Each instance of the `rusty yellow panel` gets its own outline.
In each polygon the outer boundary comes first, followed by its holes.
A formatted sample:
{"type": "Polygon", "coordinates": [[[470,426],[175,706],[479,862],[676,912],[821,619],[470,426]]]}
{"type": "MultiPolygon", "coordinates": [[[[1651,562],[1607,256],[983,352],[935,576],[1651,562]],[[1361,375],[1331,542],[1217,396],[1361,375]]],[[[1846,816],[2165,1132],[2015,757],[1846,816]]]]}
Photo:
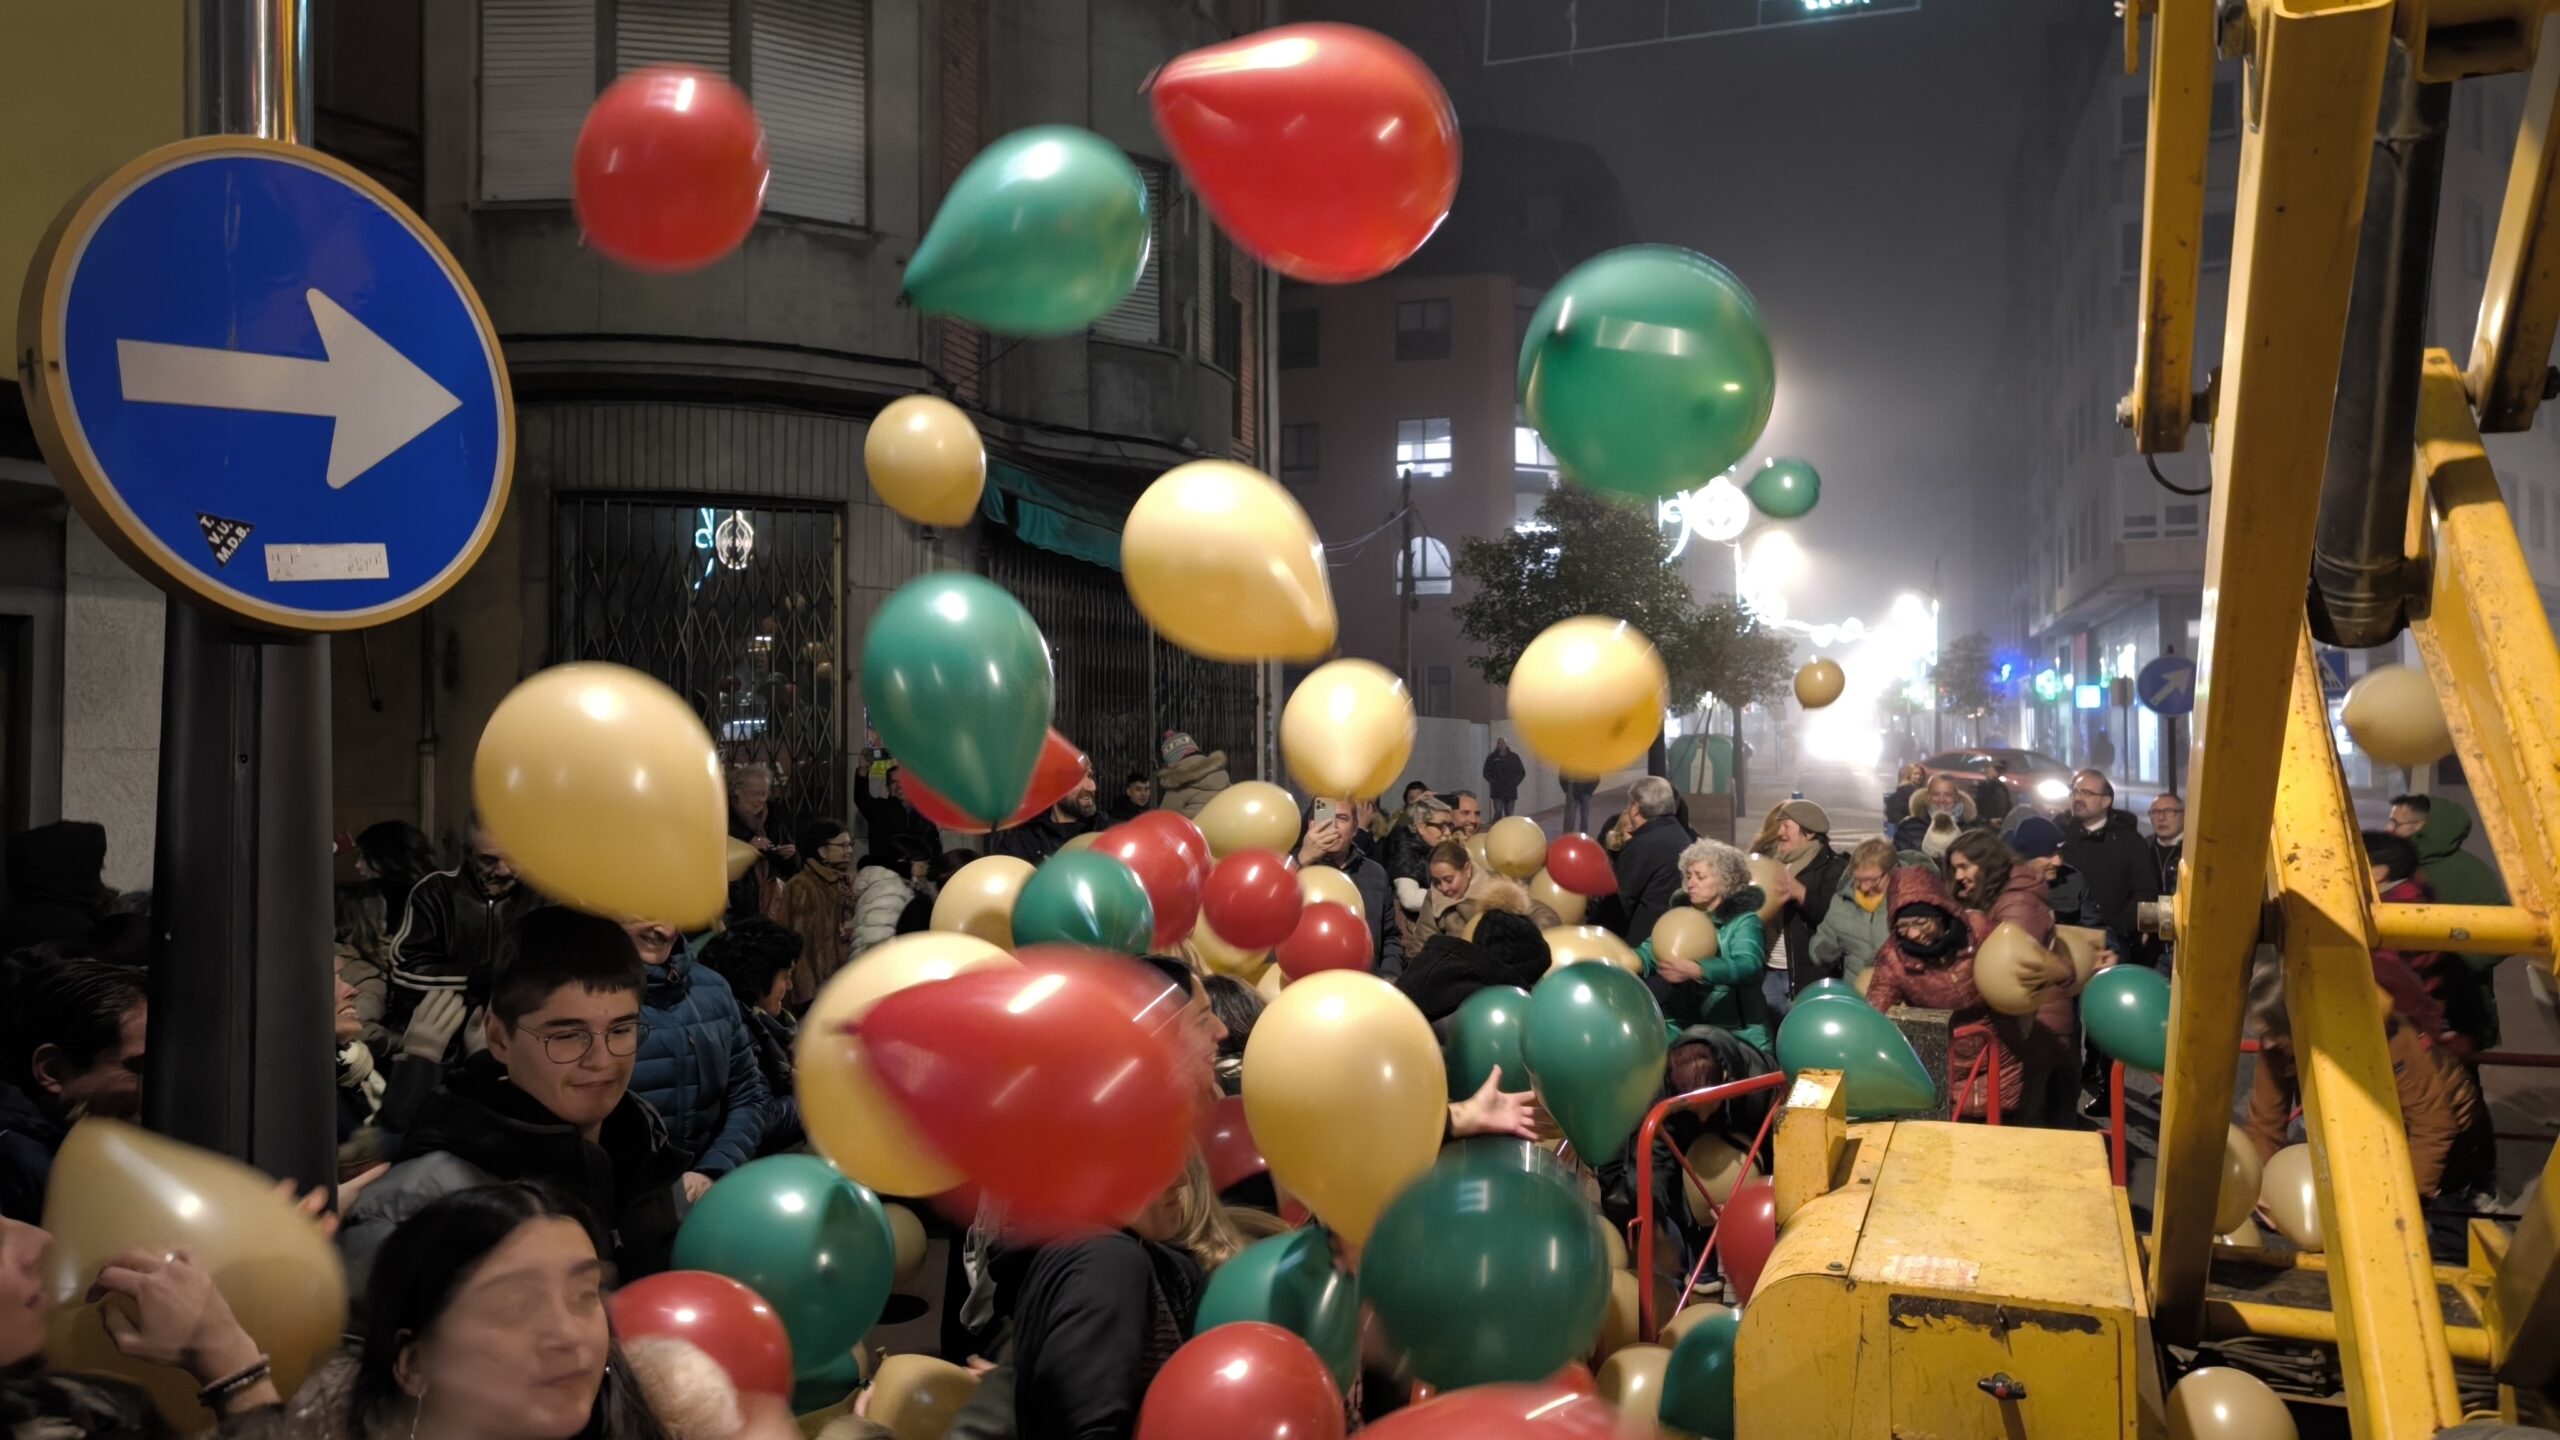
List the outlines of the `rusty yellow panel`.
{"type": "Polygon", "coordinates": [[[1878,1175],[1900,1126],[1889,1122],[1849,1127],[1842,1186],[1807,1202],[1785,1223],[1745,1313],[1736,1344],[1736,1428],[1741,1440],[1886,1440],[1888,1420],[1880,1307],[1882,1292],[1849,1284],[1848,1272],[1878,1175]]]}
{"type": "Polygon", "coordinates": [[[2394,30],[2409,55],[2419,80],[2448,83],[2470,77],[2517,72],[2533,64],[2540,19],[2551,0],[2401,0],[2394,30]]]}
{"type": "Polygon", "coordinates": [[[2560,127],[2560,43],[2550,43],[2550,31],[2560,17],[2541,22],[2542,44],[2530,78],[2491,253],[2466,376],[2482,430],[2498,434],[2529,429],[2541,402],[2556,330],[2560,328],[2560,127]]]}
{"type": "Polygon", "coordinates": [[[1845,1082],[1840,1071],[1804,1070],[1791,1082],[1778,1125],[1773,1164],[1776,1215],[1782,1225],[1809,1201],[1828,1192],[1841,1177],[1840,1165],[1846,1145],[1845,1082]]]}
{"type": "Polygon", "coordinates": [[[2102,1137],[2095,1133],[1906,1121],[1898,1127],[1867,1211],[1852,1272],[1858,1284],[1933,1291],[2026,1306],[2128,1314],[2142,1308],[2130,1274],[2102,1137]]]}
{"type": "Polygon", "coordinates": [[[1886,1302],[1891,1435],[1936,1440],[2032,1436],[2040,1440],[2125,1440],[2129,1417],[2121,1404],[2108,1403],[2131,1390],[2123,1367],[2132,1350],[2123,1337],[2126,1319],[1998,1302],[1893,1293],[1886,1302]]]}
{"type": "MultiPolygon", "coordinates": [[[[2214,0],[2159,0],[2152,16],[2153,44],[2145,173],[2143,245],[2139,273],[2136,362],[2128,416],[2138,449],[2145,454],[2181,451],[2189,425],[2197,291],[2208,162],[2215,20],[2214,0]]],[[[2134,11],[2128,10],[2128,27],[2136,23],[2134,11]]]]}

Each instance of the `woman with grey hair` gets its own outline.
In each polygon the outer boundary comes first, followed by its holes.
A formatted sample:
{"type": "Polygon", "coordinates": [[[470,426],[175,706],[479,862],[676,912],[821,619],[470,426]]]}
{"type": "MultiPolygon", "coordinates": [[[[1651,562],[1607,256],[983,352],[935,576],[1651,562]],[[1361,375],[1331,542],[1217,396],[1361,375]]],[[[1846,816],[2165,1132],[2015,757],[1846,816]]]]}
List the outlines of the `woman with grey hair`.
{"type": "Polygon", "coordinates": [[[1697,840],[1679,854],[1685,904],[1672,907],[1702,911],[1714,927],[1717,941],[1709,956],[1675,959],[1659,956],[1649,934],[1638,948],[1647,983],[1660,1003],[1666,1019],[1681,1030],[1698,1025],[1716,1026],[1766,1053],[1773,1042],[1774,1028],[1761,977],[1765,959],[1765,938],[1758,911],[1766,896],[1752,880],[1746,857],[1735,847],[1712,840],[1697,840]]]}

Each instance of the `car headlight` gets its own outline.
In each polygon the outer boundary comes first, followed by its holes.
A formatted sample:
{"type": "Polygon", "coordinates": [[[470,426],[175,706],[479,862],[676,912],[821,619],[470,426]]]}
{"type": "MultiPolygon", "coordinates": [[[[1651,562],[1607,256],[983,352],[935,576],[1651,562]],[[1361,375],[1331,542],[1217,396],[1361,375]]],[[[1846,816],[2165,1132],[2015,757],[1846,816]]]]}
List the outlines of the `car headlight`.
{"type": "Polygon", "coordinates": [[[2069,786],[2064,782],[2057,779],[2049,778],[2036,782],[2035,791],[2038,798],[2049,803],[2058,803],[2068,799],[2070,792],[2069,786]]]}

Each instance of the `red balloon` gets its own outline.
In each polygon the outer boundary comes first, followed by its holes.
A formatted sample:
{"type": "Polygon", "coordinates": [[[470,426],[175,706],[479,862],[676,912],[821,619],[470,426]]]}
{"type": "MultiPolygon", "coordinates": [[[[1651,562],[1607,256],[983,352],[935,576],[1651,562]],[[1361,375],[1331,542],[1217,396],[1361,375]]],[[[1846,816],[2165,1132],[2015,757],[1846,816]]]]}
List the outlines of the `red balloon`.
{"type": "Polygon", "coordinates": [[[1344,1401],[1328,1369],[1305,1340],[1276,1325],[1251,1320],[1214,1326],[1181,1346],[1165,1363],[1145,1392],[1134,1440],[1341,1440],[1345,1433],[1344,1401]]]}
{"type": "Polygon", "coordinates": [[[745,94],[719,75],[672,69],[650,69],[626,74],[604,90],[585,118],[574,152],[573,201],[576,216],[590,243],[605,256],[636,269],[679,273],[709,265],[734,250],[752,229],[759,215],[769,171],[763,126],[745,94]]]}
{"type": "Polygon", "coordinates": [[[1161,1022],[1162,976],[1121,958],[1064,946],[1034,946],[1017,953],[1022,966],[972,972],[892,993],[857,1023],[867,1061],[884,1089],[932,1147],[1024,1225],[1036,1229],[1124,1225],[1178,1177],[1193,1141],[1198,1084],[1176,1055],[1179,1036],[1161,1022]]]}
{"type": "Polygon", "coordinates": [[[1124,823],[1127,827],[1159,837],[1179,852],[1203,885],[1211,873],[1214,860],[1205,836],[1195,823],[1176,812],[1165,810],[1149,810],[1124,823]]]}
{"type": "Polygon", "coordinates": [[[968,834],[981,834],[995,828],[1013,828],[1042,815],[1076,789],[1089,770],[1089,758],[1068,738],[1053,728],[1048,733],[1023,803],[997,827],[971,815],[921,781],[912,770],[900,767],[901,788],[917,811],[940,827],[968,834]]]}
{"type": "Polygon", "coordinates": [[[1369,970],[1373,959],[1373,936],[1365,919],[1345,906],[1331,901],[1304,905],[1300,920],[1288,937],[1277,946],[1273,954],[1285,975],[1293,981],[1327,970],[1369,970]]]}
{"type": "Polygon", "coordinates": [[[1597,1397],[1599,1392],[1596,1378],[1588,1367],[1579,1362],[1569,1362],[1549,1379],[1549,1383],[1578,1395],[1597,1397]]]}
{"type": "Polygon", "coordinates": [[[1241,950],[1249,952],[1269,949],[1288,937],[1297,925],[1305,901],[1298,875],[1277,852],[1245,848],[1218,861],[1202,891],[1202,912],[1218,936],[1241,950]]]}
{"type": "Polygon", "coordinates": [[[1584,833],[1560,835],[1549,844],[1545,868],[1558,887],[1572,893],[1594,898],[1618,894],[1617,878],[1608,851],[1584,833]]]}
{"type": "Polygon", "coordinates": [[[1618,1409],[1599,1398],[1557,1381],[1530,1384],[1493,1384],[1468,1387],[1419,1402],[1361,1430],[1362,1440],[1618,1440],[1618,1409]]]}
{"type": "Polygon", "coordinates": [[[1774,1209],[1774,1189],[1771,1180],[1754,1180],[1736,1188],[1729,1203],[1721,1210],[1716,1231],[1717,1250],[1725,1275],[1733,1284],[1738,1300],[1747,1302],[1777,1240],[1778,1226],[1774,1209]]]}
{"type": "Polygon", "coordinates": [[[1170,949],[1193,930],[1201,909],[1200,878],[1176,840],[1169,840],[1162,828],[1143,828],[1134,820],[1102,832],[1093,848],[1122,862],[1136,875],[1152,906],[1154,917],[1154,946],[1161,951],[1170,949]]]}
{"type": "Polygon", "coordinates": [[[1374,31],[1337,23],[1282,26],[1178,56],[1153,78],[1151,99],[1157,129],[1218,222],[1241,246],[1286,275],[1308,282],[1341,284],[1367,280],[1394,268],[1422,245],[1446,217],[1458,185],[1461,140],[1450,98],[1427,66],[1410,51],[1374,31]]]}
{"type": "Polygon", "coordinates": [[[1224,1096],[1203,1114],[1198,1140],[1213,1189],[1222,1191],[1251,1176],[1267,1173],[1267,1163],[1251,1133],[1241,1096],[1224,1096]]]}
{"type": "Polygon", "coordinates": [[[623,1341],[653,1337],[680,1339],[695,1346],[720,1365],[740,1392],[789,1396],[793,1387],[792,1355],[788,1336],[778,1316],[754,1290],[725,1276],[699,1271],[673,1271],[657,1274],[623,1286],[613,1294],[609,1308],[613,1331],[623,1341]]]}

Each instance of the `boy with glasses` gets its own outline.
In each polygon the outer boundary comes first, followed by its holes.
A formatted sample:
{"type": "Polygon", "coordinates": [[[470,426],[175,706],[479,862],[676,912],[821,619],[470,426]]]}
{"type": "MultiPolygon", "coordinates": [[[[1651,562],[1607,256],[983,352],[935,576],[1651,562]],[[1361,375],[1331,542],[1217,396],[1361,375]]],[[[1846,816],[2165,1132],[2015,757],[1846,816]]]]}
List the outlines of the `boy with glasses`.
{"type": "Polygon", "coordinates": [[[512,929],[495,968],[485,1030],[487,1050],[466,1060],[426,1104],[402,1144],[403,1158],[363,1192],[344,1218],[337,1242],[347,1263],[350,1299],[360,1297],[375,1250],[402,1221],[444,1195],[480,1185],[519,1181],[545,1182],[578,1199],[607,1232],[597,1238],[625,1281],[666,1269],[682,1209],[678,1187],[689,1157],[670,1146],[661,1119],[628,1089],[647,1026],[641,1014],[645,971],[633,941],[618,924],[557,906],[530,913],[512,929]]]}

